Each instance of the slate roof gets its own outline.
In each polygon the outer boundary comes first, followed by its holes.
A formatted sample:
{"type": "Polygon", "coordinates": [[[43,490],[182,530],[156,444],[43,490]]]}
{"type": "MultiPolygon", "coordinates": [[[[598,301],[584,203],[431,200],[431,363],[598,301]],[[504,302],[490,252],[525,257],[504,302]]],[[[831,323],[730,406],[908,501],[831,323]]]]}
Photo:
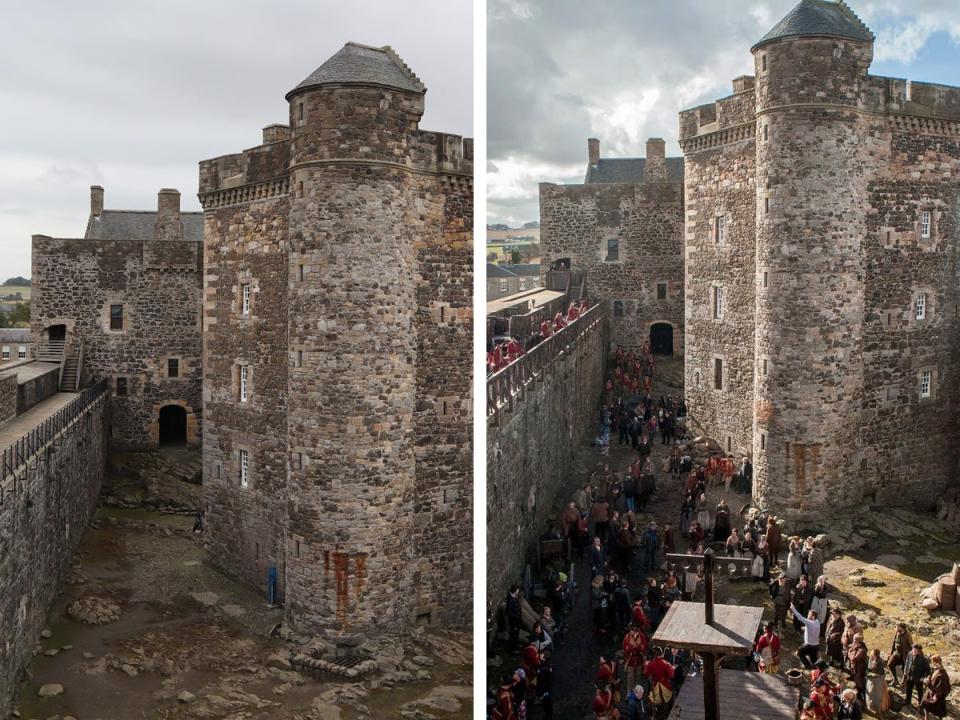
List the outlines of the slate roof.
{"type": "Polygon", "coordinates": [[[532,264],[509,264],[501,266],[512,274],[523,277],[539,277],[540,271],[540,263],[534,263],[532,264]]]}
{"type": "Polygon", "coordinates": [[[487,278],[507,278],[516,277],[516,274],[502,266],[496,265],[488,262],[486,266],[487,272],[487,278]]]}
{"type": "Polygon", "coordinates": [[[859,41],[870,42],[874,40],[874,36],[868,28],[845,2],[835,2],[831,0],[803,0],[795,7],[755,45],[754,49],[775,40],[786,37],[819,36],[837,37],[859,41]]]}
{"type": "Polygon", "coordinates": [[[29,328],[0,328],[0,342],[19,343],[29,343],[31,340],[31,332],[29,328]]]}
{"type": "MultiPolygon", "coordinates": [[[[585,183],[622,183],[641,182],[644,176],[645,158],[601,158],[596,166],[588,166],[585,183]]],[[[684,179],[684,161],[682,157],[673,157],[666,160],[669,181],[682,183],[684,179]]]]}
{"type": "MultiPolygon", "coordinates": [[[[89,218],[85,235],[86,239],[129,241],[150,241],[154,239],[157,211],[104,210],[99,217],[93,216],[89,218]]],[[[203,238],[203,212],[182,212],[181,217],[185,240],[200,243],[203,238]]]]}
{"type": "Polygon", "coordinates": [[[330,84],[375,84],[417,93],[424,93],[426,88],[420,80],[390,46],[378,48],[348,41],[346,45],[286,95],[287,99],[302,89],[330,84]]]}

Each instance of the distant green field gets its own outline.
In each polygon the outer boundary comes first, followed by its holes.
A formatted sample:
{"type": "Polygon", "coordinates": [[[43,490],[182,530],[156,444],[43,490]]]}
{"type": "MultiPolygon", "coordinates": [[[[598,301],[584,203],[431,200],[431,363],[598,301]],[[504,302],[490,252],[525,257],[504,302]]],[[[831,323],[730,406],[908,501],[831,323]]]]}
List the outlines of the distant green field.
{"type": "Polygon", "coordinates": [[[8,295],[12,295],[18,292],[21,293],[24,300],[29,300],[31,296],[31,288],[28,286],[10,286],[0,285],[0,297],[4,297],[8,295]]]}

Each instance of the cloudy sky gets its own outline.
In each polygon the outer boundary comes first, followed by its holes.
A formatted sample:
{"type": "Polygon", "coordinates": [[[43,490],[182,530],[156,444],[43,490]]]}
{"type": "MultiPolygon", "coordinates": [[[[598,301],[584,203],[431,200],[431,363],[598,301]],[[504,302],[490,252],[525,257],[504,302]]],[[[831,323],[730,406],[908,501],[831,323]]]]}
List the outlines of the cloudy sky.
{"type": "Polygon", "coordinates": [[[5,2],[0,20],[0,278],[30,274],[30,235],[82,236],[89,209],[89,185],[104,185],[107,209],[154,209],[159,187],[180,188],[183,210],[197,210],[197,162],[259,144],[262,126],[287,120],[286,93],[350,40],[373,45],[392,45],[428,87],[423,128],[472,135],[472,4],[470,0],[277,0],[165,0],[158,2],[119,0],[5,2]]]}
{"type": "MultiPolygon", "coordinates": [[[[593,0],[488,0],[488,166],[488,222],[506,222],[513,225],[538,218],[537,182],[581,182],[585,171],[587,137],[599,137],[602,156],[643,157],[646,137],[664,137],[669,155],[680,155],[677,139],[677,112],[730,94],[732,77],[754,73],[749,48],[795,6],[799,0],[593,0]]],[[[960,86],[960,4],[955,0],[847,0],[877,36],[872,73],[960,86]]]]}

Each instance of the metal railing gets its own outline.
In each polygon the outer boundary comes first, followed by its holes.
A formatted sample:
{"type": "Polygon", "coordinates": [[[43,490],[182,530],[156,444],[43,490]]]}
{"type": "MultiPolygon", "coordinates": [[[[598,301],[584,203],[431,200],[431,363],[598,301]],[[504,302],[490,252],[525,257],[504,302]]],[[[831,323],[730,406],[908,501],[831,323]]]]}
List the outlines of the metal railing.
{"type": "Polygon", "coordinates": [[[601,329],[604,318],[604,311],[601,303],[590,308],[576,320],[540,343],[506,367],[490,376],[487,381],[487,417],[494,417],[504,409],[511,411],[516,397],[528,383],[540,377],[548,366],[586,335],[601,329]]]}
{"type": "Polygon", "coordinates": [[[94,404],[107,395],[107,379],[102,379],[90,387],[85,389],[74,399],[41,422],[2,451],[0,458],[0,507],[4,502],[5,495],[16,492],[16,486],[11,491],[6,482],[8,478],[15,478],[17,471],[42,450],[94,404]]]}

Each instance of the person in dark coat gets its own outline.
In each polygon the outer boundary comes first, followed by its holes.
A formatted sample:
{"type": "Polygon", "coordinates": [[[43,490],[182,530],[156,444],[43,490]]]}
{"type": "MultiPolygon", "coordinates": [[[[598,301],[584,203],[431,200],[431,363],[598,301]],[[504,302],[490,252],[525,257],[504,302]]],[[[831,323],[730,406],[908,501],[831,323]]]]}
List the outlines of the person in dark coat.
{"type": "Polygon", "coordinates": [[[637,684],[630,692],[627,697],[626,716],[626,720],[649,720],[651,716],[651,707],[649,701],[644,696],[644,689],[642,685],[637,684]]]}
{"type": "Polygon", "coordinates": [[[924,681],[930,674],[931,669],[929,661],[923,653],[921,644],[913,644],[912,649],[904,663],[904,677],[905,699],[907,705],[912,705],[912,696],[915,688],[918,702],[922,699],[924,681]]]}
{"type": "Polygon", "coordinates": [[[913,644],[912,638],[908,629],[905,623],[899,622],[897,628],[892,644],[888,663],[888,667],[894,680],[895,684],[900,685],[900,680],[897,674],[897,668],[904,666],[906,658],[909,654],[913,644]]]}
{"type": "Polygon", "coordinates": [[[841,697],[837,713],[836,720],[862,720],[863,716],[863,709],[860,701],[858,700],[856,691],[852,689],[846,689],[841,693],[841,697]]]}
{"type": "Polygon", "coordinates": [[[505,606],[506,604],[505,612],[509,626],[509,646],[512,651],[517,645],[521,624],[521,618],[522,612],[521,607],[519,586],[513,585],[509,590],[506,599],[505,606]]]}
{"type": "Polygon", "coordinates": [[[927,688],[919,705],[924,712],[924,720],[929,720],[931,715],[941,718],[946,717],[946,699],[951,689],[949,677],[943,667],[940,656],[934,655],[930,659],[933,671],[926,683],[927,688]]]}

